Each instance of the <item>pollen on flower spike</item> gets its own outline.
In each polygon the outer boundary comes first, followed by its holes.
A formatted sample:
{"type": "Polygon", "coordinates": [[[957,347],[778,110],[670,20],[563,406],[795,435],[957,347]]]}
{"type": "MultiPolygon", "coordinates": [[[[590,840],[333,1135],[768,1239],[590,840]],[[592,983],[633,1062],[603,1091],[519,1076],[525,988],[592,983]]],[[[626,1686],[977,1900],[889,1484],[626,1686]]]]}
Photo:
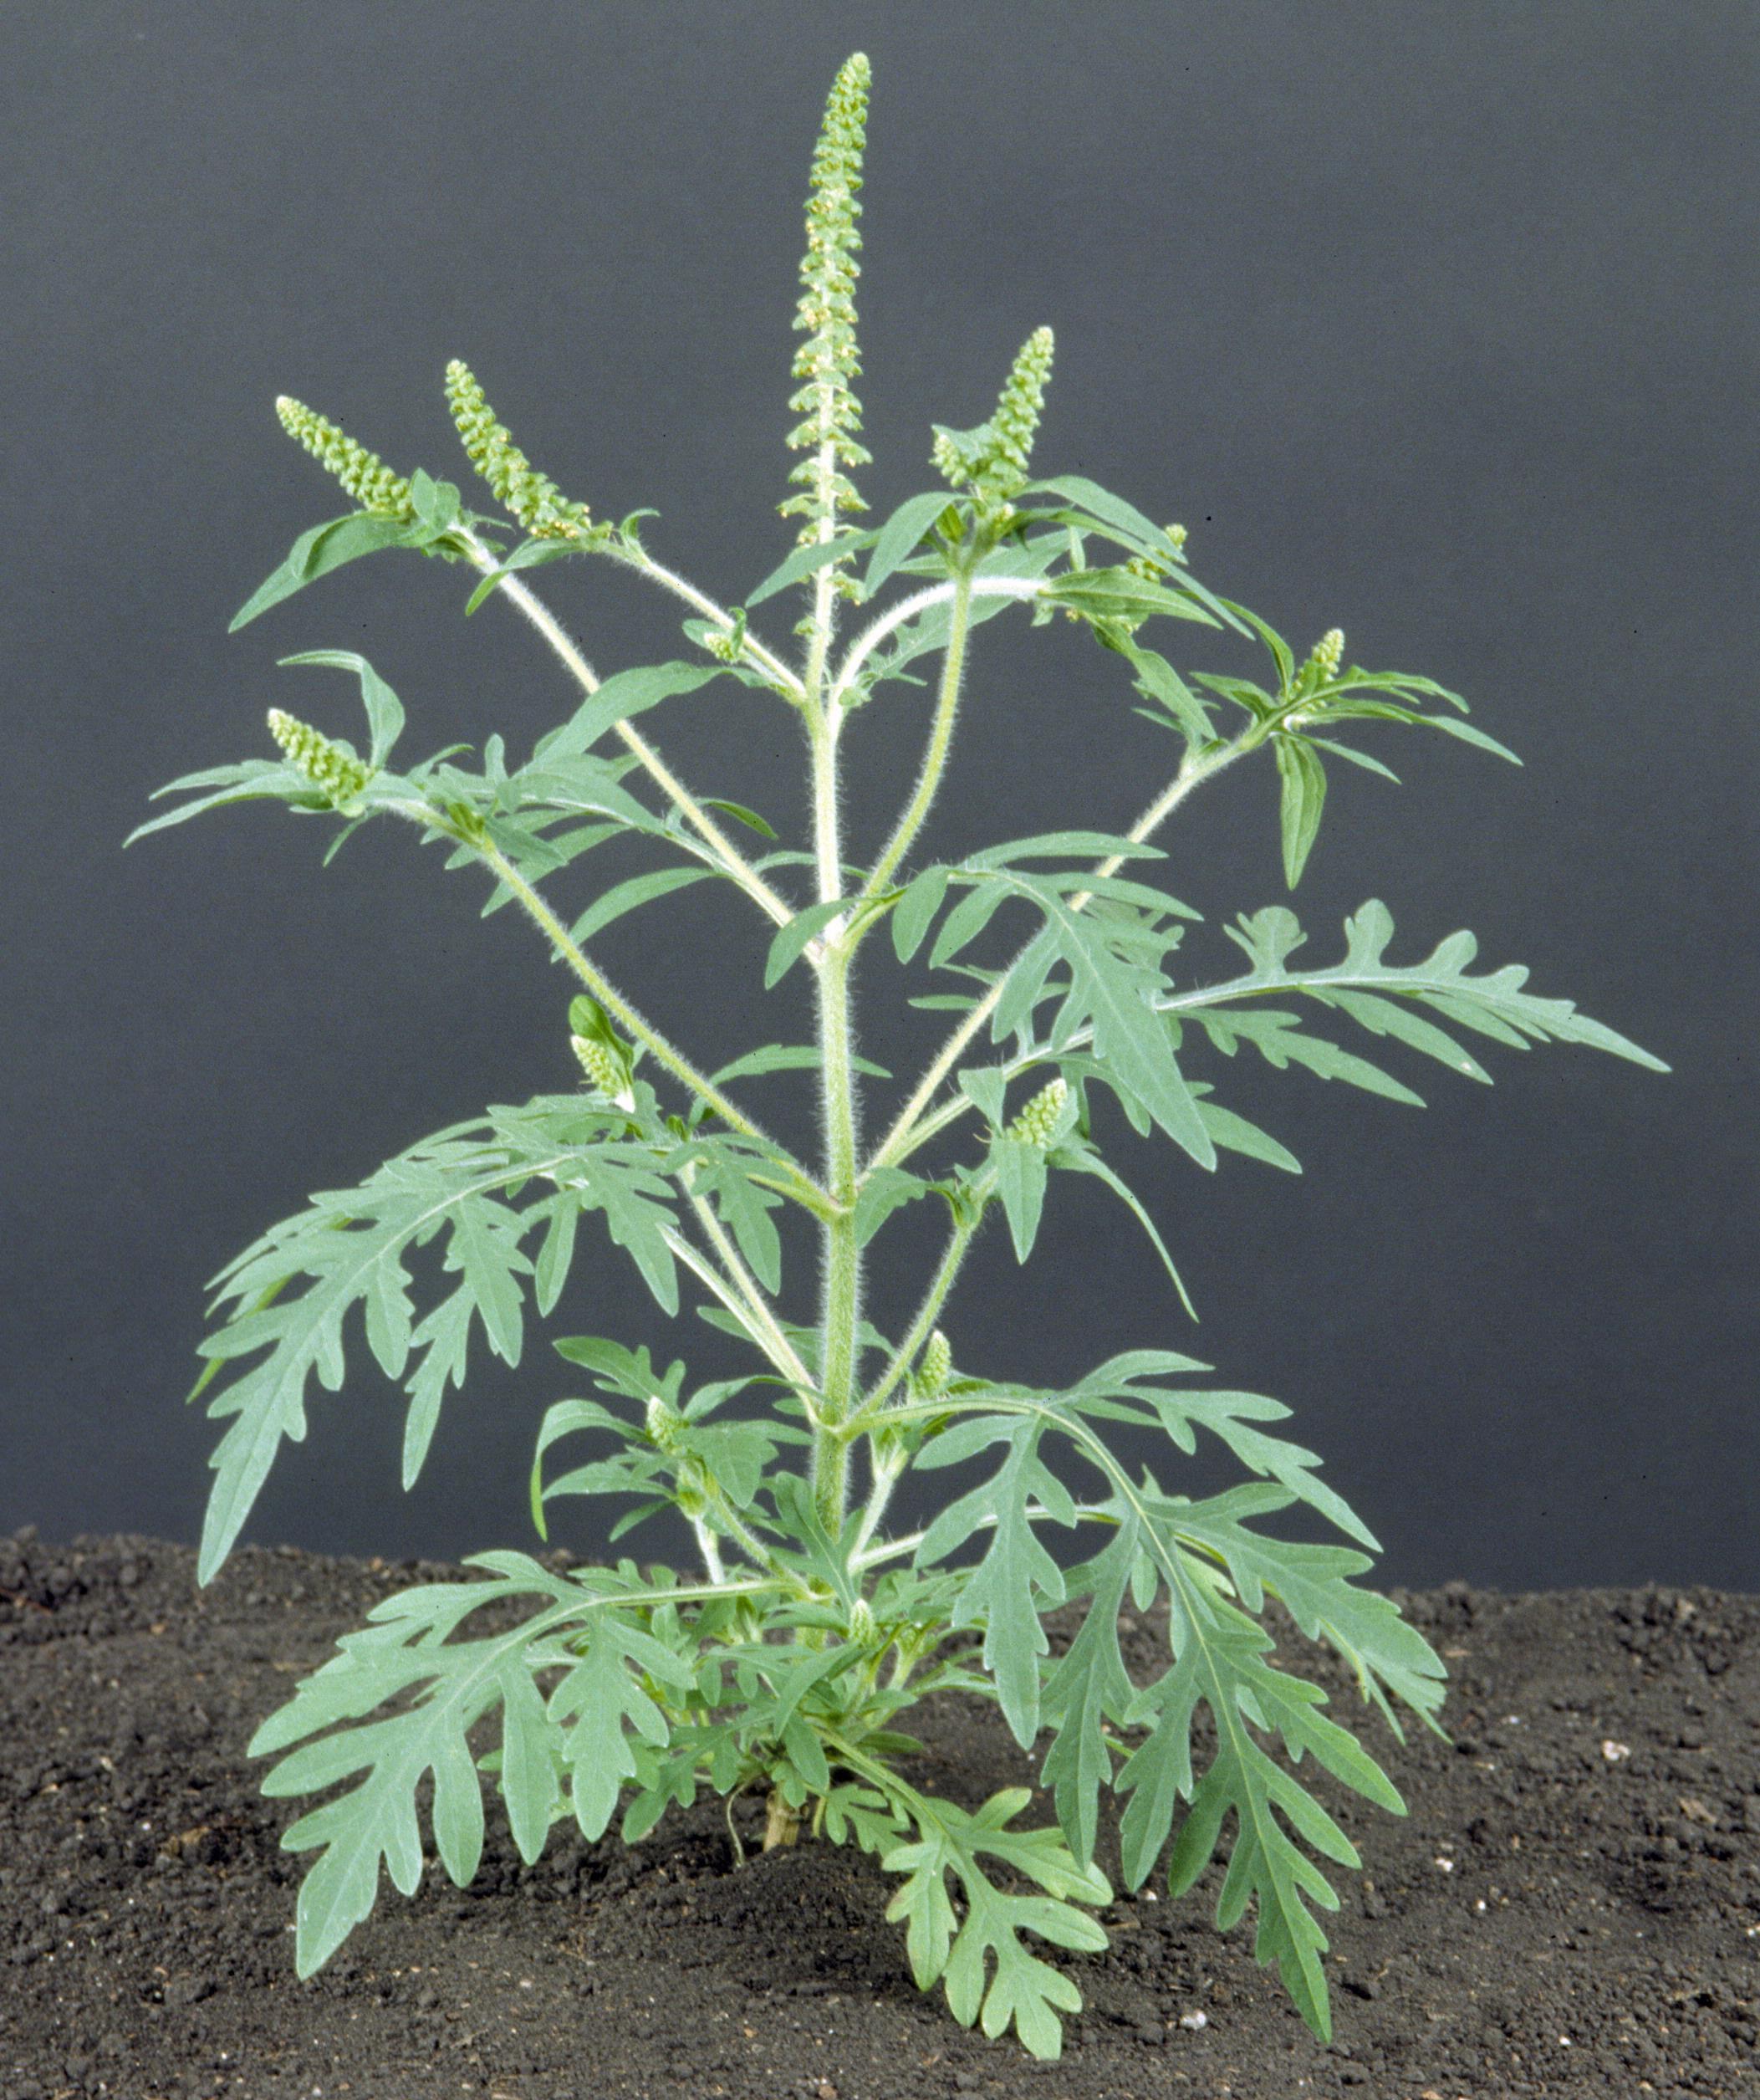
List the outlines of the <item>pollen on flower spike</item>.
{"type": "Polygon", "coordinates": [[[1049,1083],[1018,1112],[1009,1127],[1009,1134],[1042,1150],[1048,1149],[1068,1098],[1068,1083],[1060,1076],[1049,1083]]]}
{"type": "Polygon", "coordinates": [[[925,1398],[936,1398],[944,1392],[951,1370],[951,1346],[944,1332],[937,1328],[932,1333],[921,1360],[917,1377],[918,1387],[925,1398]]]}
{"type": "Polygon", "coordinates": [[[344,804],[360,795],[374,775],[372,770],[311,726],[278,708],[271,708],[267,717],[270,733],[291,764],[335,804],[344,804]]]}
{"type": "Polygon", "coordinates": [[[275,402],[277,415],[288,433],[325,468],[364,510],[406,524],[416,517],[409,482],[329,419],[293,398],[282,395],[275,402]]]}

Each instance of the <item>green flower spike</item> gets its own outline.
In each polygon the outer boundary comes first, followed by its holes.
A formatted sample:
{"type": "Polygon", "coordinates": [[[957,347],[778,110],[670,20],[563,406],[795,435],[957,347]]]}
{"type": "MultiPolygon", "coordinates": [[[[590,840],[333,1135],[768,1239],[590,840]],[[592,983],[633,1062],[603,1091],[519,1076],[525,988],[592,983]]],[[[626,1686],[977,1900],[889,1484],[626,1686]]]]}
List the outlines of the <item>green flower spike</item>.
{"type": "Polygon", "coordinates": [[[951,486],[969,490],[987,511],[1001,510],[1025,486],[1028,475],[1031,451],[1042,412],[1053,357],[1054,338],[1049,327],[1037,329],[1018,354],[990,421],[965,432],[936,425],[931,462],[951,486]]]}
{"type": "Polygon", "coordinates": [[[416,518],[409,481],[385,465],[380,458],[323,416],[291,396],[281,396],[275,401],[276,412],[285,430],[330,473],[363,510],[408,524],[416,518]]]}
{"type": "Polygon", "coordinates": [[[270,733],[291,764],[338,806],[358,799],[373,777],[375,771],[314,728],[278,708],[271,708],[267,717],[270,733]]]}
{"type": "Polygon", "coordinates": [[[1069,1091],[1066,1081],[1059,1076],[1025,1105],[1009,1126],[1009,1135],[1043,1151],[1049,1147],[1064,1111],[1069,1091]]]}
{"type": "MultiPolygon", "coordinates": [[[[844,469],[867,464],[872,456],[857,441],[862,411],[851,385],[860,369],[857,353],[854,290],[860,238],[856,228],[870,69],[865,54],[855,54],[844,64],[833,84],[811,168],[806,219],[807,248],[799,273],[803,288],[795,326],[808,335],[793,360],[793,375],[803,382],[788,406],[804,418],[788,434],[789,447],[812,454],[790,473],[789,483],[802,491],[779,505],[781,514],[804,517],[798,539],[804,545],[827,536],[839,514],[866,508],[844,469]]],[[[854,583],[840,578],[839,585],[853,594],[854,583]]]]}
{"type": "Polygon", "coordinates": [[[1345,637],[1342,630],[1335,627],[1328,631],[1313,649],[1309,662],[1318,667],[1324,678],[1329,680],[1336,677],[1341,665],[1345,637]]]}
{"type": "Polygon", "coordinates": [[[938,1398],[945,1391],[951,1368],[951,1346],[944,1332],[937,1328],[932,1332],[920,1362],[916,1377],[917,1389],[925,1399],[938,1398]]]}
{"type": "Polygon", "coordinates": [[[586,505],[565,498],[554,482],[534,468],[492,412],[475,376],[461,360],[454,360],[446,368],[445,396],[467,454],[500,502],[529,536],[601,542],[607,535],[607,528],[595,524],[586,505]]]}

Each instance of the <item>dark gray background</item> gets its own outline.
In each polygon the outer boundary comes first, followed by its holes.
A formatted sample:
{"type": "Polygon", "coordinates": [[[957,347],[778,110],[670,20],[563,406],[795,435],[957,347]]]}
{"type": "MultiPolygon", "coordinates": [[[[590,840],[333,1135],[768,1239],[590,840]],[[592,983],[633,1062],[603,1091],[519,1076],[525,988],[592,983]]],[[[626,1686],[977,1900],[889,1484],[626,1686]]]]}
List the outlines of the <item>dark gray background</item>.
{"type": "MultiPolygon", "coordinates": [[[[339,725],[353,706],[330,674],[277,672],[302,646],[359,648],[410,708],[410,750],[503,729],[518,753],[569,694],[513,616],[462,621],[457,571],[402,557],[362,564],[229,640],[228,616],[335,493],[279,433],[269,404],[280,390],[328,409],[397,463],[462,467],[437,391],[444,360],[462,355],[529,450],[603,513],[652,504],[651,544],[732,600],[788,546],[781,443],[804,168],[832,72],[858,44],[875,64],[862,285],[868,433],[877,512],[926,484],[928,424],[979,420],[1032,325],[1059,343],[1041,455],[1191,526],[1195,570],[1305,644],[1341,623],[1354,657],[1465,689],[1487,729],[1518,746],[1519,773],[1435,738],[1375,747],[1404,774],[1338,779],[1298,907],[1334,951],[1339,919],[1365,897],[1390,903],[1405,957],[1457,926],[1670,1060],[1661,1079],[1583,1051],[1490,1052],[1496,1090],[1400,1068],[1432,1105],[1421,1114],[1311,1081],[1228,1067],[1229,1098],[1271,1122],[1308,1169],[1302,1179],[1125,1148],[1199,1301],[1195,1334],[1124,1214],[1085,1183],[1060,1188],[1034,1267],[992,1235],[950,1323],[962,1362],[1025,1379],[1073,1374],[1116,1346],[1181,1345],[1275,1394],[1380,1535],[1386,1580],[1516,1586],[1650,1578],[1755,1588],[1755,98],[1760,25],[1752,8],[1708,5],[277,5],[154,1],[9,11],[0,89],[8,866],[4,995],[3,1525],[194,1535],[212,1431],[180,1404],[201,1329],[201,1283],[313,1188],[347,1185],[421,1132],[569,1079],[562,986],[512,914],[477,922],[480,892],[373,830],[320,873],[320,829],[271,809],[227,812],[124,855],[150,788],[191,768],[261,750],[272,702],[339,725]]],[[[528,1440],[542,1407],[571,1387],[541,1342],[451,1403],[416,1494],[395,1484],[398,1409],[370,1366],[281,1463],[253,1535],[359,1551],[455,1553],[530,1535],[522,1511],[528,1440]]],[[[1128,688],[1087,640],[999,620],[982,631],[938,845],[1128,821],[1171,741],[1130,713],[1128,688]]],[[[604,943],[605,962],[708,1057],[778,1035],[800,1040],[800,988],[751,1021],[763,933],[731,893],[638,917],[604,943]]],[[[1216,922],[1278,900],[1268,762],[1229,776],[1173,834],[1166,881],[1211,919],[1187,953],[1224,969],[1216,922]]],[[[682,701],[650,721],[703,790],[798,817],[793,723],[751,698],[682,701]]],[[[602,670],[676,653],[669,605],[593,565],[541,580],[602,670]]],[[[907,777],[925,716],[896,688],[851,732],[853,842],[875,841],[907,777]]],[[[602,1330],[717,1362],[714,1339],[686,1316],[670,1332],[610,1253],[587,1263],[554,1331],[602,1330]]],[[[905,1073],[936,1038],[883,969],[865,1008],[864,1048],[905,1073]]],[[[926,1258],[907,1259],[875,1296],[883,1320],[913,1300],[926,1258]]],[[[1247,667],[1194,631],[1187,662],[1247,667]]]]}

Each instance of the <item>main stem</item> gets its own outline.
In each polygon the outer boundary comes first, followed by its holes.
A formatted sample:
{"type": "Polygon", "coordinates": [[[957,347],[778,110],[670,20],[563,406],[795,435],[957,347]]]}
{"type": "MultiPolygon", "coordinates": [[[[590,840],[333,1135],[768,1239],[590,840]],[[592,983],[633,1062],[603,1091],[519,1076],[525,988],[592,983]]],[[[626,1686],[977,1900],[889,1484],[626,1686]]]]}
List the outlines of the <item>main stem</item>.
{"type": "MultiPolygon", "coordinates": [[[[839,917],[826,927],[816,969],[825,1160],[823,1177],[834,1208],[824,1224],[820,1423],[814,1428],[811,1483],[819,1518],[834,1537],[841,1530],[847,1499],[849,1449],[839,1427],[854,1404],[862,1275],[854,1213],[858,1169],[856,1101],[849,991],[852,953],[845,944],[846,922],[839,917]]],[[[837,748],[842,709],[821,703],[835,607],[834,574],[827,569],[819,575],[806,680],[812,761],[815,852],[820,900],[828,903],[844,894],[838,803],[837,748]]]]}

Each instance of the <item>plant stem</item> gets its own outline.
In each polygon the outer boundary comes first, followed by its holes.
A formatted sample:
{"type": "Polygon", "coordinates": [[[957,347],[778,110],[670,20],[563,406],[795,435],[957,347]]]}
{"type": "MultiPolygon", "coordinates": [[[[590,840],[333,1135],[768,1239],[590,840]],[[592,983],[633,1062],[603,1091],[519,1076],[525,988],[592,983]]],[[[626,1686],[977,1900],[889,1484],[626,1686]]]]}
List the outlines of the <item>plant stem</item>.
{"type": "Polygon", "coordinates": [[[675,1257],[686,1266],[738,1321],[749,1339],[785,1378],[793,1379],[798,1359],[781,1336],[781,1346],[773,1341],[754,1308],[734,1283],[716,1264],[676,1229],[665,1229],[664,1236],[675,1257]]]}
{"type": "MultiPolygon", "coordinates": [[[[612,556],[676,595],[730,636],[737,631],[735,619],[727,611],[686,579],[657,561],[639,543],[608,549],[612,556]]],[[[805,697],[799,677],[777,655],[747,631],[743,637],[742,650],[755,670],[774,682],[796,705],[805,697]]]]}
{"type": "Polygon", "coordinates": [[[865,885],[864,894],[871,897],[884,892],[914,842],[936,798],[950,749],[966,652],[972,585],[970,576],[963,572],[956,579],[949,636],[943,659],[942,674],[935,715],[916,788],[890,839],[865,885]]]}
{"type": "MultiPolygon", "coordinates": [[[[614,733],[638,760],[695,830],[712,847],[723,871],[747,893],[775,925],[783,925],[793,915],[792,908],[745,860],[727,834],[666,765],[656,750],[625,720],[613,724],[614,733]]],[[[600,681],[586,659],[546,605],[517,575],[503,577],[498,590],[529,620],[589,697],[599,691],[600,681]]],[[[472,563],[487,574],[498,566],[493,554],[473,534],[461,534],[472,563]]]]}
{"type": "MultiPolygon", "coordinates": [[[[951,601],[961,585],[954,582],[926,587],[900,601],[870,625],[850,646],[831,687],[828,705],[841,712],[845,697],[865,662],[881,641],[914,616],[936,605],[951,601]]],[[[1026,601],[1039,595],[1045,587],[1043,579],[1023,577],[972,577],[961,580],[972,598],[1004,597],[1026,601]]]]}
{"type": "MultiPolygon", "coordinates": [[[[853,1405],[860,1311],[861,1258],[854,1214],[857,1172],[857,1100],[849,1004],[850,950],[843,946],[846,922],[839,917],[824,927],[815,965],[821,1059],[824,1178],[834,1209],[824,1221],[820,1423],[815,1427],[810,1475],[819,1518],[834,1537],[841,1530],[847,1495],[848,1448],[834,1430],[853,1405]]],[[[820,900],[828,903],[842,896],[843,881],[839,823],[837,753],[841,712],[821,699],[837,597],[833,570],[819,571],[805,684],[807,722],[811,754],[815,851],[820,900]]],[[[829,507],[820,522],[822,540],[835,529],[829,507]]]]}
{"type": "Polygon", "coordinates": [[[908,1331],[898,1346],[885,1373],[862,1400],[860,1419],[880,1408],[928,1341],[944,1305],[953,1288],[967,1253],[979,1225],[992,1183],[987,1174],[978,1177],[970,1197],[972,1209],[956,1220],[940,1263],[908,1331]]]}
{"type": "Polygon", "coordinates": [[[709,1203],[693,1190],[686,1192],[701,1228],[715,1249],[727,1275],[743,1299],[748,1316],[760,1327],[769,1342],[767,1352],[779,1370],[805,1388],[811,1386],[810,1374],[777,1321],[768,1298],[709,1203]]]}
{"type": "MultiPolygon", "coordinates": [[[[921,1119],[940,1086],[999,1003],[1010,974],[1006,968],[952,1031],[863,1169],[865,1175],[877,1167],[897,1165],[928,1133],[921,1119]]],[[[1143,843],[1199,785],[1229,764],[1247,748],[1244,736],[1196,761],[1189,754],[1173,780],[1140,817],[1127,835],[1132,843],[1143,843]]],[[[1114,856],[1098,864],[1094,873],[1098,879],[1110,878],[1124,864],[1122,856],[1114,856]]],[[[1071,908],[1079,912],[1092,900],[1092,892],[1082,892],[1071,897],[1071,908]]]]}
{"type": "Polygon", "coordinates": [[[725,1569],[712,1532],[701,1519],[694,1517],[689,1520],[706,1569],[711,1581],[723,1581],[726,1578],[725,1569]]]}
{"type": "Polygon", "coordinates": [[[856,1160],[855,1103],[849,1005],[849,956],[841,948],[829,950],[819,973],[827,1148],[825,1173],[837,1212],[824,1223],[824,1322],[821,1408],[824,1424],[815,1434],[813,1477],[820,1517],[834,1536],[840,1530],[847,1493],[848,1441],[834,1433],[854,1404],[860,1311],[861,1261],[854,1216],[856,1160]]]}
{"type": "MultiPolygon", "coordinates": [[[[548,938],[553,946],[594,998],[692,1092],[732,1127],[788,1159],[810,1187],[817,1188],[803,1168],[704,1076],[624,997],[577,944],[543,900],[495,845],[485,836],[453,835],[477,852],[548,938]]],[[[438,822],[436,812],[422,810],[420,820],[427,825],[438,822]]]]}

